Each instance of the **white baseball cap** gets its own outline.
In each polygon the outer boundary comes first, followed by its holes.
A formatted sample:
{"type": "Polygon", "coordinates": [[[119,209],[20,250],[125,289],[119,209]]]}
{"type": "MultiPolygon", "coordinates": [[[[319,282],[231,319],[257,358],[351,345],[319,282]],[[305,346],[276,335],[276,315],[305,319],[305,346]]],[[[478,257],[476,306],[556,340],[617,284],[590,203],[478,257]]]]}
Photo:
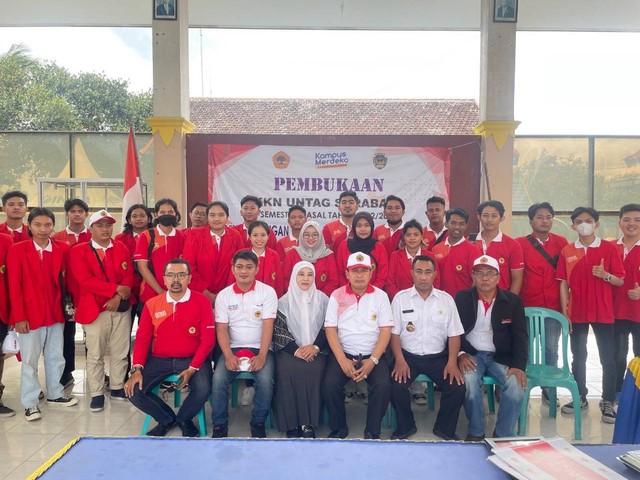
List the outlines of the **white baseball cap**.
{"type": "Polygon", "coordinates": [[[372,267],[370,256],[362,252],[356,252],[351,254],[348,258],[347,266],[347,270],[351,270],[357,268],[366,268],[371,269],[372,267]]]}
{"type": "Polygon", "coordinates": [[[115,224],[116,223],[116,219],[107,212],[106,210],[102,209],[92,214],[90,218],[89,225],[91,226],[95,223],[103,219],[108,219],[111,224],[115,224]]]}
{"type": "Polygon", "coordinates": [[[473,265],[472,270],[479,266],[485,265],[494,269],[498,272],[500,272],[498,261],[494,258],[490,256],[486,255],[482,255],[474,261],[473,265]]]}

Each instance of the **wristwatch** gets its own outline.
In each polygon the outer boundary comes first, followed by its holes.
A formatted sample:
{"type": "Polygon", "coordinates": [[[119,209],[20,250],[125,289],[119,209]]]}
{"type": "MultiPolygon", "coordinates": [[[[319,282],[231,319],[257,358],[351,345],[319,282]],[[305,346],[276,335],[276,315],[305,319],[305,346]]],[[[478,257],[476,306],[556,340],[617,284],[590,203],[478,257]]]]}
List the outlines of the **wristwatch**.
{"type": "Polygon", "coordinates": [[[140,365],[133,365],[129,373],[131,375],[138,371],[142,371],[143,369],[144,368],[140,365]]]}
{"type": "Polygon", "coordinates": [[[372,355],[368,358],[375,364],[373,365],[378,365],[379,363],[379,359],[376,357],[372,355]]]}
{"type": "Polygon", "coordinates": [[[604,281],[609,282],[610,282],[612,276],[611,272],[610,274],[609,272],[607,276],[603,278],[604,281]]]}

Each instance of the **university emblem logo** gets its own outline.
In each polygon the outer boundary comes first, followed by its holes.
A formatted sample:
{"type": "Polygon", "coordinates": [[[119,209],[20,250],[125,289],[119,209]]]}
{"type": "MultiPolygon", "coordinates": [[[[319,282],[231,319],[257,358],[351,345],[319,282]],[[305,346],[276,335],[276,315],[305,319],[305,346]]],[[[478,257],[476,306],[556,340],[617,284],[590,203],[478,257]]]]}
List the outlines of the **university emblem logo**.
{"type": "Polygon", "coordinates": [[[377,319],[378,318],[376,313],[372,313],[371,315],[371,319],[372,321],[376,321],[377,319]]]}
{"type": "Polygon", "coordinates": [[[254,315],[255,318],[261,318],[261,310],[260,312],[259,310],[255,312],[254,315]]]}
{"type": "Polygon", "coordinates": [[[121,266],[123,270],[126,270],[128,267],[128,265],[126,261],[122,262],[121,266]]]}
{"type": "Polygon", "coordinates": [[[387,164],[388,159],[387,158],[385,154],[381,153],[376,153],[373,157],[373,166],[379,170],[382,170],[387,164]]]}
{"type": "Polygon", "coordinates": [[[275,168],[280,169],[285,169],[289,166],[290,160],[290,156],[286,153],[282,151],[278,151],[272,158],[273,163],[275,168]]]}
{"type": "Polygon", "coordinates": [[[458,271],[462,271],[462,265],[456,265],[456,270],[458,271]]]}
{"type": "Polygon", "coordinates": [[[357,261],[360,262],[364,261],[364,256],[360,254],[361,255],[357,255],[356,258],[357,261]]]}
{"type": "Polygon", "coordinates": [[[274,281],[276,280],[276,272],[273,272],[271,276],[274,281]]]}
{"type": "Polygon", "coordinates": [[[4,274],[6,271],[6,265],[0,265],[0,274],[4,274]]]}
{"type": "Polygon", "coordinates": [[[505,262],[505,260],[502,256],[500,259],[499,257],[499,262],[500,264],[504,264],[505,262]]]}
{"type": "Polygon", "coordinates": [[[190,327],[189,330],[188,330],[190,334],[194,334],[196,331],[195,327],[190,327]]]}
{"type": "Polygon", "coordinates": [[[320,278],[322,282],[326,281],[327,277],[326,274],[322,274],[320,278]]]}
{"type": "Polygon", "coordinates": [[[480,260],[481,263],[488,263],[488,258],[486,257],[482,257],[480,260]]]}

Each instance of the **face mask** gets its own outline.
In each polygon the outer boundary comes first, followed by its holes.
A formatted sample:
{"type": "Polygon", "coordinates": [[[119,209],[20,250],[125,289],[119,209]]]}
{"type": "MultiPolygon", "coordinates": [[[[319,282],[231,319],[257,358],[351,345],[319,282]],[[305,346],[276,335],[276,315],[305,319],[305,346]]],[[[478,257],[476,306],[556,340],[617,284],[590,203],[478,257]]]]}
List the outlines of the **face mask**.
{"type": "Polygon", "coordinates": [[[158,217],[157,218],[158,222],[163,226],[167,227],[170,226],[176,227],[177,225],[177,216],[173,215],[162,215],[158,217]]]}
{"type": "Polygon", "coordinates": [[[590,236],[595,230],[595,224],[587,223],[582,223],[578,225],[577,224],[576,229],[580,236],[590,236]]]}

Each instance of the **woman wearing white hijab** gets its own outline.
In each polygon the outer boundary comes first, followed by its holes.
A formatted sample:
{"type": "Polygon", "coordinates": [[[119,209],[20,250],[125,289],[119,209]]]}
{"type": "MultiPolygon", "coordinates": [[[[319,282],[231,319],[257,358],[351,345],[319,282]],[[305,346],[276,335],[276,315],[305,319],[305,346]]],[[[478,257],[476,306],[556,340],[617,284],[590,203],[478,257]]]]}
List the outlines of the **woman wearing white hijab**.
{"type": "Polygon", "coordinates": [[[273,342],[276,355],[276,375],[275,414],[278,430],[287,433],[287,437],[315,438],[314,426],[318,424],[321,411],[321,383],[326,361],[326,351],[327,343],[323,327],[328,299],[327,295],[317,289],[315,285],[315,268],[311,262],[301,261],[294,266],[289,285],[289,290],[279,301],[278,311],[274,326],[273,342]]]}

